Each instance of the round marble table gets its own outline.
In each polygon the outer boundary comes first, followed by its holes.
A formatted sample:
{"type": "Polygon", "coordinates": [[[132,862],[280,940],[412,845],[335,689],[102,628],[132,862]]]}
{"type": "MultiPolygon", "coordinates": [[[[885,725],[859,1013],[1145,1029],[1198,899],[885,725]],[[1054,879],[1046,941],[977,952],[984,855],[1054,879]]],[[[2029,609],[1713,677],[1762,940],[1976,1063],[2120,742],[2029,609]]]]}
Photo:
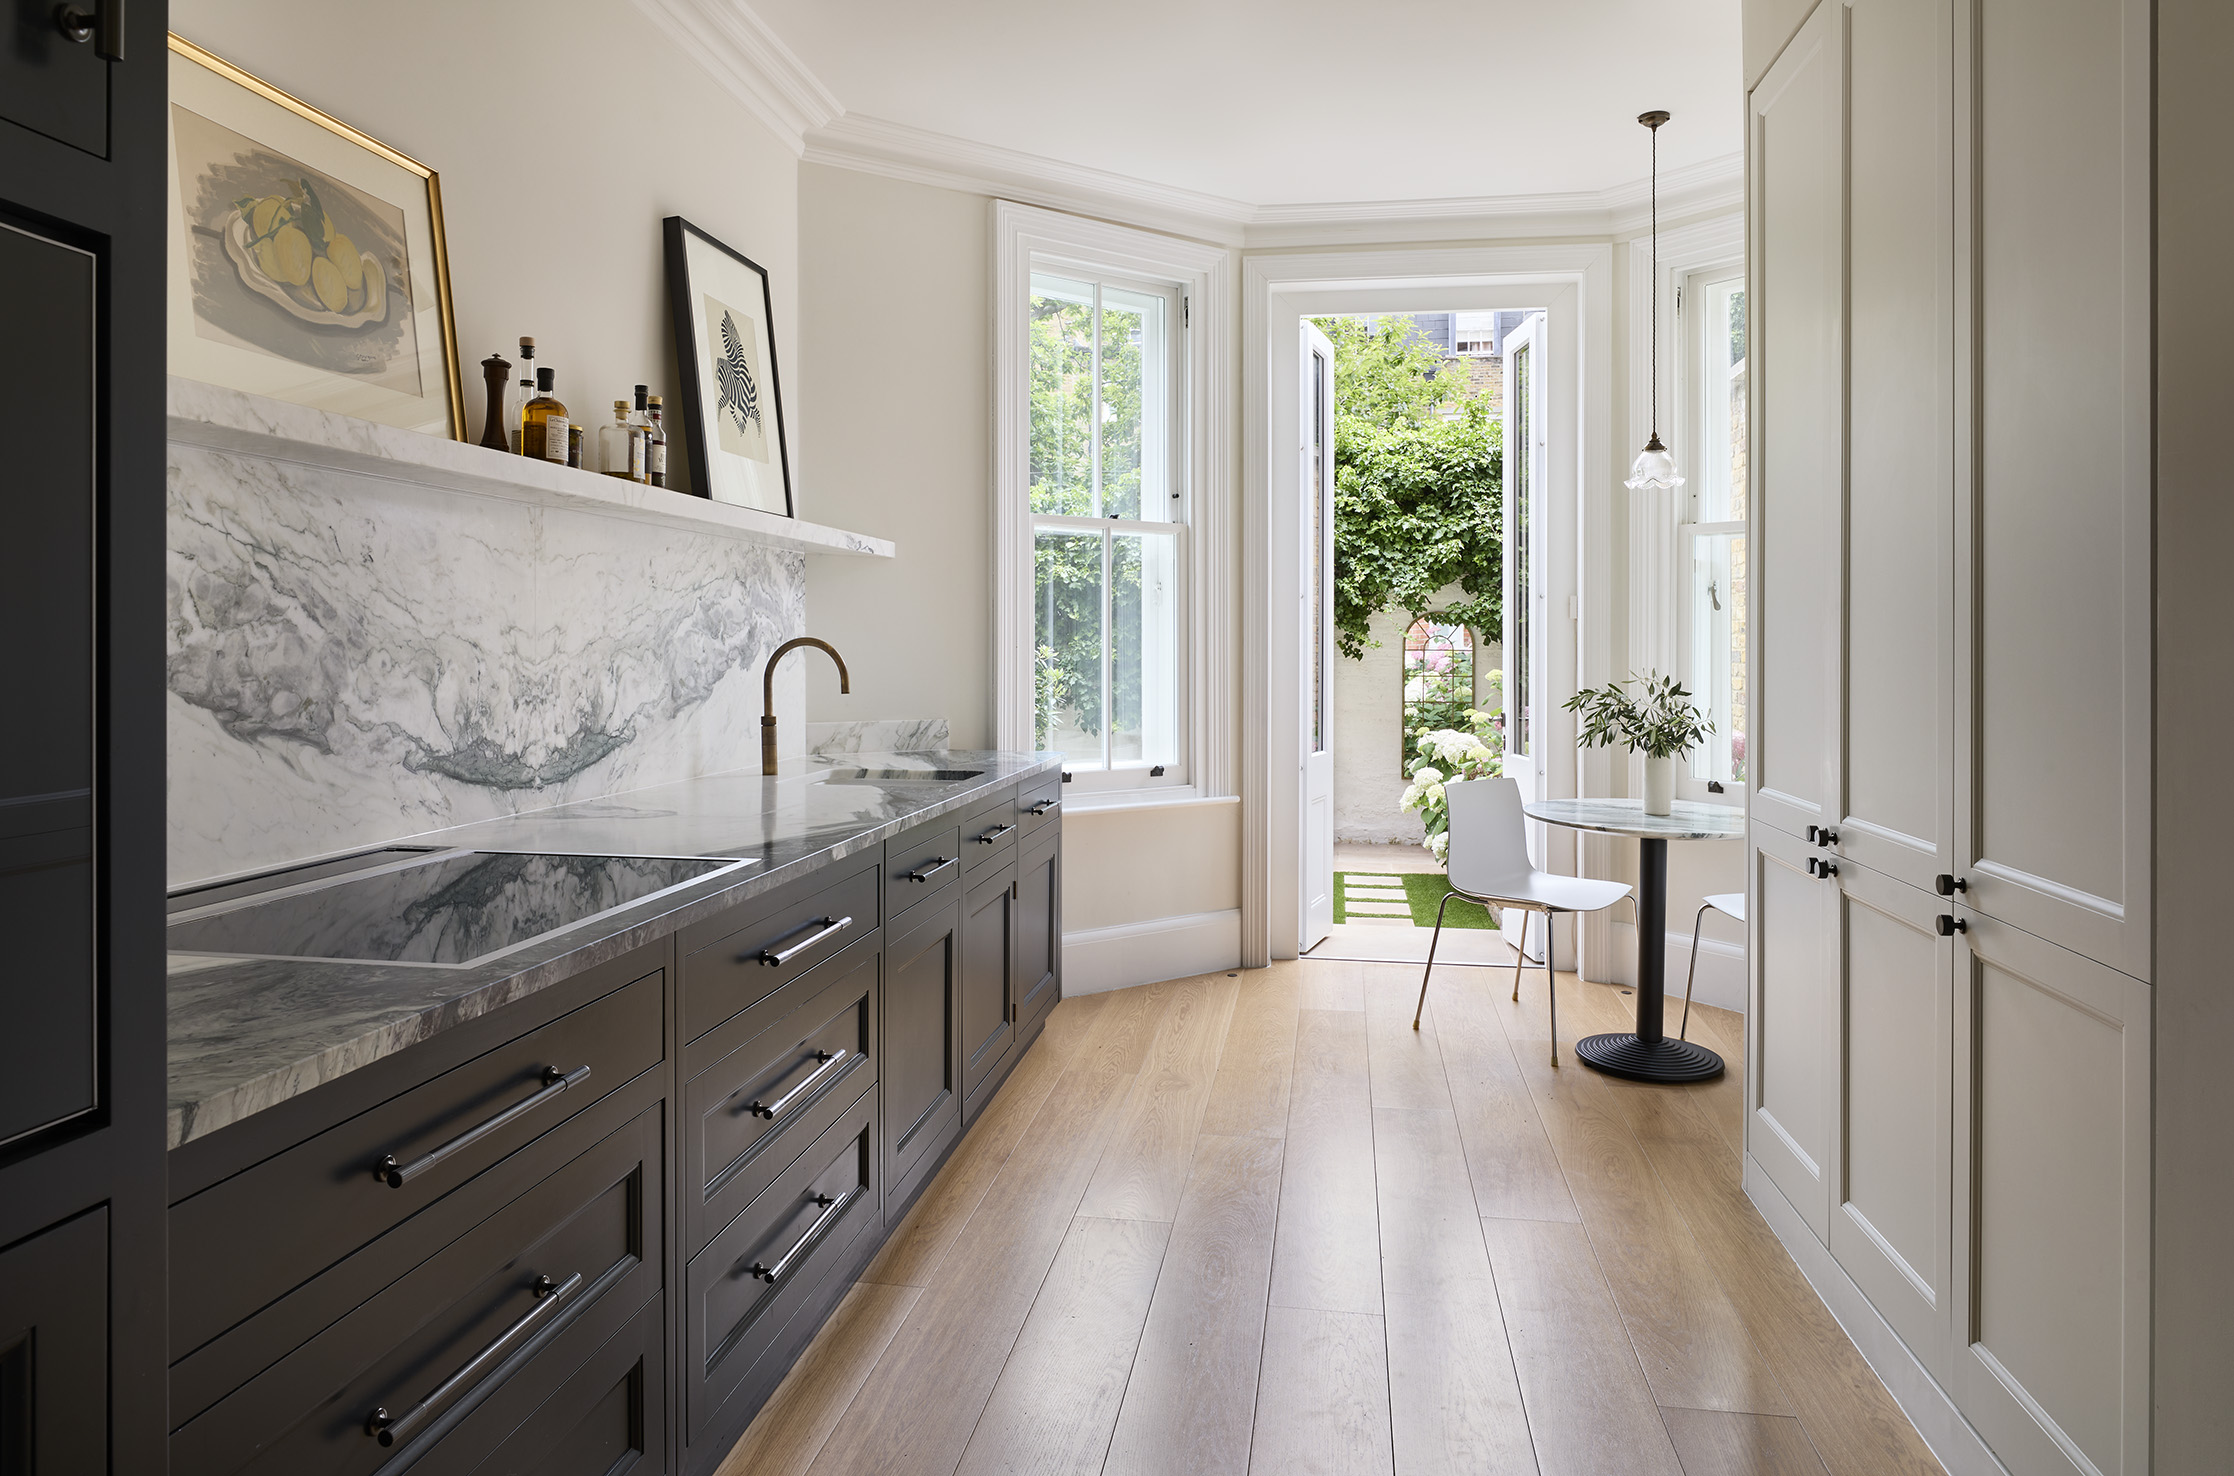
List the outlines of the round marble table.
{"type": "Polygon", "coordinates": [[[1666,845],[1669,840],[1727,839],[1744,836],[1745,813],[1737,807],[1677,801],[1665,817],[1645,813],[1642,799],[1552,799],[1524,803],[1524,813],[1547,824],[1635,837],[1640,840],[1640,881],[1638,905],[1639,970],[1635,1032],[1592,1035],[1577,1042],[1574,1054],[1598,1070],[1631,1079],[1659,1082],[1692,1082],[1721,1075],[1725,1064],[1716,1052],[1690,1042],[1667,1040],[1664,1035],[1666,904],[1666,845]]]}

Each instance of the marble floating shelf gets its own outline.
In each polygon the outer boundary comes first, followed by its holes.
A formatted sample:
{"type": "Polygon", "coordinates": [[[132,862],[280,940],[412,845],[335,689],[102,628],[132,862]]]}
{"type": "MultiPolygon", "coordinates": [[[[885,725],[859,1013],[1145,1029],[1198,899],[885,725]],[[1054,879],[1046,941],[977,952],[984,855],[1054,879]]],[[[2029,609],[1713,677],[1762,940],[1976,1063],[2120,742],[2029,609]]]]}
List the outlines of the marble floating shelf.
{"type": "Polygon", "coordinates": [[[524,458],[415,431],[383,425],[172,376],[167,385],[168,441],[224,453],[252,455],[303,465],[336,468],[479,496],[571,509],[810,554],[892,558],[896,545],[883,539],[524,458]]]}

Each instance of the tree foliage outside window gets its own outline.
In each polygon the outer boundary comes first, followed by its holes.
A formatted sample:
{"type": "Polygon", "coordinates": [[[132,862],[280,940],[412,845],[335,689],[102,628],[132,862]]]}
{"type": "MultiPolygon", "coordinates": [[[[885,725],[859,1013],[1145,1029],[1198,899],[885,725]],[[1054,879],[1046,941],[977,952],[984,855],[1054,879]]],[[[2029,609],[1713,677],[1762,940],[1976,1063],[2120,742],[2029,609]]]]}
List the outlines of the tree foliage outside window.
{"type": "Polygon", "coordinates": [[[1368,623],[1378,612],[1393,608],[1486,632],[1502,630],[1502,432],[1486,395],[1474,395],[1463,370],[1452,365],[1404,319],[1314,318],[1334,346],[1336,399],[1336,634],[1341,654],[1357,660],[1371,642],[1368,623]],[[1453,583],[1463,592],[1457,603],[1438,605],[1438,594],[1453,583]]]}

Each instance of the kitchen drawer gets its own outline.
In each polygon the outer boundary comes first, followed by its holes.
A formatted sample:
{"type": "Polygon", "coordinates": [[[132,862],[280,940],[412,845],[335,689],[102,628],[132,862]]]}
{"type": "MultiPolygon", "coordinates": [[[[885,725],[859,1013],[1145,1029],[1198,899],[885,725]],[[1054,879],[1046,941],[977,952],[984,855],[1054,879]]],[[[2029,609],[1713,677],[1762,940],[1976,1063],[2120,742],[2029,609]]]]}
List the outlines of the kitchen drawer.
{"type": "Polygon", "coordinates": [[[573,1117],[659,1062],[663,1054],[662,974],[654,972],[174,1205],[170,1212],[170,1344],[174,1361],[455,1189],[525,1143],[573,1117]]]}
{"type": "Polygon", "coordinates": [[[1019,840],[1028,840],[1047,828],[1058,823],[1061,812],[1062,780],[1060,772],[1052,772],[1025,782],[1017,799],[1020,829],[1019,840]]]}
{"type": "Polygon", "coordinates": [[[591,1148],[174,1433],[170,1444],[173,1476],[318,1471],[324,1476],[370,1473],[393,1459],[407,1464],[496,1400],[519,1403],[537,1386],[506,1393],[510,1380],[549,1356],[538,1375],[550,1388],[660,1288],[660,1113],[655,1107],[591,1148]],[[571,1336],[586,1321],[594,1330],[571,1336]]]}
{"type": "Polygon", "coordinates": [[[623,1472],[657,1473],[667,1470],[661,1305],[655,1298],[523,1418],[505,1404],[525,1406],[528,1400],[511,1397],[544,1392],[523,1378],[506,1387],[487,1409],[435,1446],[412,1470],[413,1476],[613,1476],[623,1472]],[[510,1430],[493,1454],[487,1452],[493,1436],[508,1426],[510,1430]]]}
{"type": "Polygon", "coordinates": [[[693,1040],[875,930],[879,920],[878,886],[883,851],[875,850],[840,862],[776,892],[739,906],[734,923],[724,916],[692,927],[683,938],[681,1014],[683,1040],[693,1040]]]}
{"type": "Polygon", "coordinates": [[[1021,817],[1016,792],[1012,789],[966,813],[960,827],[965,872],[975,873],[988,864],[996,864],[1010,859],[1021,828],[1021,817]]]}
{"type": "Polygon", "coordinates": [[[688,1047],[684,1060],[691,1077],[683,1089],[685,1250],[694,1251],[750,1202],[878,1078],[876,1013],[879,953],[867,940],[823,963],[688,1047]]]}
{"type": "Polygon", "coordinates": [[[850,1264],[850,1252],[881,1227],[875,1137],[875,1091],[867,1091],[691,1262],[685,1276],[685,1400],[688,1441],[696,1442],[728,1399],[749,1381],[756,1389],[773,1382],[764,1376],[779,1363],[785,1364],[812,1330],[792,1327],[796,1315],[813,1307],[816,1290],[829,1270],[850,1264]]]}
{"type": "Polygon", "coordinates": [[[886,847],[886,916],[894,923],[910,908],[940,893],[964,871],[959,818],[951,814],[912,829],[889,841],[886,847]]]}

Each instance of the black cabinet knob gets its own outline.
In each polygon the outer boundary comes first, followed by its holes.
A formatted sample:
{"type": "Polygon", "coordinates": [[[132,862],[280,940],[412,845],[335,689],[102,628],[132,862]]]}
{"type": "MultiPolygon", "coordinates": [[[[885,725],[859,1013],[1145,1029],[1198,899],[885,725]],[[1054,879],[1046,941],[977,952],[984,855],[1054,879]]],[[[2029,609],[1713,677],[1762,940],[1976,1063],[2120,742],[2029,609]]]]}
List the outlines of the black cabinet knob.
{"type": "Polygon", "coordinates": [[[1935,887],[1938,894],[1944,897],[1951,897],[1958,892],[1967,892],[1967,880],[1948,874],[1939,874],[1935,879],[1935,887]]]}
{"type": "Polygon", "coordinates": [[[120,61],[124,60],[124,0],[96,0],[95,9],[89,13],[70,3],[58,4],[53,13],[56,26],[65,37],[78,44],[93,42],[97,54],[105,60],[120,61]]]}
{"type": "Polygon", "coordinates": [[[1967,933],[1967,920],[1950,915],[1942,914],[1936,918],[1936,929],[1939,936],[1952,938],[1957,932],[1967,933]]]}

